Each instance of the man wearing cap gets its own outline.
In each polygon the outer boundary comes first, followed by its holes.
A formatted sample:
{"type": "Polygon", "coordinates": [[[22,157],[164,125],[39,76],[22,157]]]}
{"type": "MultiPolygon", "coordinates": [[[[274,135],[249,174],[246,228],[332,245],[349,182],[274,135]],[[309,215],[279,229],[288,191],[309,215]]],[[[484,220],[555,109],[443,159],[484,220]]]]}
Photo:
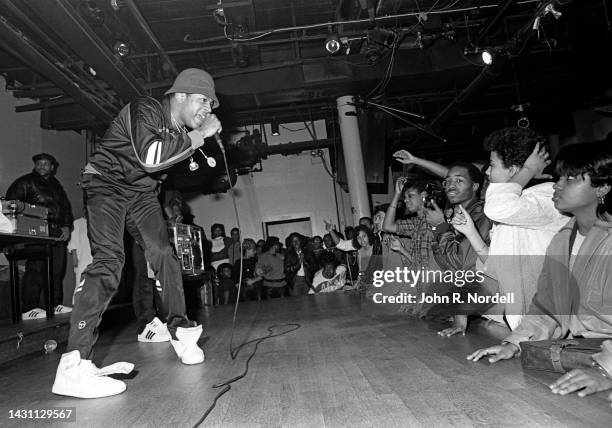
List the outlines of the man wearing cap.
{"type": "Polygon", "coordinates": [[[118,286],[125,258],[123,244],[124,227],[145,250],[145,254],[159,282],[172,345],[182,364],[197,364],[204,361],[204,353],[197,343],[203,328],[187,318],[181,272],[179,261],[168,241],[166,225],[157,196],[160,172],[188,158],[204,143],[204,139],[221,131],[221,123],[210,111],[219,105],[212,77],[201,69],[186,69],[180,73],[161,101],[148,97],[140,97],[125,106],[113,121],[83,170],[82,186],[85,191],[88,217],[88,231],[94,260],[85,271],[75,292],[75,305],[72,314],[67,350],[60,361],[52,391],[57,394],[82,398],[95,398],[119,394],[127,388],[125,382],[105,376],[115,372],[129,373],[134,367],[128,363],[117,363],[99,370],[90,360],[91,352],[97,336],[97,328],[103,314],[118,286]]]}
{"type": "MultiPolygon", "coordinates": [[[[41,153],[32,157],[34,168],[32,172],[19,178],[12,183],[7,192],[6,198],[12,200],[19,200],[31,204],[48,208],[48,217],[49,235],[59,240],[52,248],[53,264],[54,309],[56,314],[71,312],[70,308],[62,305],[62,284],[66,266],[66,242],[69,238],[72,227],[73,217],[71,206],[67,196],[59,181],[54,176],[55,170],[58,164],[56,160],[51,154],[41,153]]],[[[44,261],[38,260],[27,260],[26,269],[23,279],[23,296],[22,303],[24,312],[21,318],[28,320],[46,317],[46,311],[40,308],[41,292],[45,287],[41,280],[46,277],[46,265],[44,261]]]]}

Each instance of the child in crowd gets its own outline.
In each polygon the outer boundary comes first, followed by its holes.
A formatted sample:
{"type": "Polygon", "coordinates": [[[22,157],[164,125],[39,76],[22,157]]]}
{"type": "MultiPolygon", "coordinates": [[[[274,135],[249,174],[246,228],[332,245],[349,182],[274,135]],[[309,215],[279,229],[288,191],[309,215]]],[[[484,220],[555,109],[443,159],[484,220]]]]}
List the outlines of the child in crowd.
{"type": "Polygon", "coordinates": [[[217,287],[217,304],[229,304],[231,295],[234,293],[235,285],[234,281],[232,278],[232,266],[228,263],[222,263],[217,269],[218,284],[217,287]]]}
{"type": "MultiPolygon", "coordinates": [[[[526,313],[536,290],[537,279],[541,271],[546,250],[553,237],[570,218],[556,210],[552,199],[554,183],[550,181],[526,187],[533,179],[541,176],[544,169],[550,162],[542,143],[543,137],[530,129],[510,127],[495,131],[485,139],[485,146],[490,152],[490,167],[485,171],[490,183],[486,192],[484,213],[493,222],[490,245],[486,245],[466,213],[459,211],[452,221],[453,226],[467,237],[485,265],[487,274],[498,280],[500,294],[511,293],[514,303],[505,304],[505,318],[511,330],[520,323],[521,316],[526,313]]],[[[501,314],[487,316],[503,324],[505,320],[501,314]]]]}

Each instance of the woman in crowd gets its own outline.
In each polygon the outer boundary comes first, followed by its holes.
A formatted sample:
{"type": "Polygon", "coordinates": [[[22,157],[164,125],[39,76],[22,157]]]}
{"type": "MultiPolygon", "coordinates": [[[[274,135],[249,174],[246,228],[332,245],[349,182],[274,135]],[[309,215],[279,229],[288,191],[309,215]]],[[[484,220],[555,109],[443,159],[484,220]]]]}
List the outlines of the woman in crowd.
{"type": "Polygon", "coordinates": [[[216,223],[211,226],[211,265],[215,270],[223,263],[230,263],[228,252],[228,248],[231,246],[232,242],[231,238],[226,237],[224,226],[222,224],[216,223]]]}
{"type": "Polygon", "coordinates": [[[368,286],[372,284],[374,271],[382,269],[382,244],[375,236],[373,230],[364,225],[360,225],[354,228],[355,236],[353,239],[353,246],[358,249],[357,254],[358,277],[354,288],[359,288],[368,286]]]}
{"type": "MultiPolygon", "coordinates": [[[[490,363],[512,358],[521,352],[520,342],[567,337],[612,337],[612,272],[609,261],[612,252],[612,150],[604,143],[565,146],[559,154],[556,169],[559,178],[554,187],[553,201],[557,209],[574,217],[553,238],[547,250],[542,272],[539,278],[537,292],[532,301],[529,311],[515,330],[499,345],[479,350],[468,356],[468,360],[477,361],[487,355],[490,363]]],[[[602,371],[595,367],[586,369],[575,369],[565,374],[550,386],[553,393],[563,395],[578,391],[578,395],[582,397],[595,392],[612,388],[612,380],[602,375],[602,371]]]]}
{"type": "Polygon", "coordinates": [[[286,286],[287,285],[284,272],[284,264],[283,259],[279,253],[280,247],[279,238],[271,236],[267,238],[262,253],[258,258],[255,270],[257,276],[263,278],[263,290],[267,299],[273,296],[277,297],[284,297],[286,286]]]}

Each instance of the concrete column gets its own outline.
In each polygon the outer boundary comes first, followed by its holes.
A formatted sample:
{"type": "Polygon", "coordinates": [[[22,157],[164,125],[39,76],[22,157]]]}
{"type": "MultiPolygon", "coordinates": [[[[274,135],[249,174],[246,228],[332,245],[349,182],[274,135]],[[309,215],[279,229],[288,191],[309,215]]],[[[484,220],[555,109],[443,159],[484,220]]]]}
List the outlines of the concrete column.
{"type": "Polygon", "coordinates": [[[341,136],[346,169],[348,185],[351,201],[353,217],[356,225],[360,217],[371,217],[361,144],[358,124],[358,120],[353,96],[342,96],[337,99],[337,104],[341,136]]]}

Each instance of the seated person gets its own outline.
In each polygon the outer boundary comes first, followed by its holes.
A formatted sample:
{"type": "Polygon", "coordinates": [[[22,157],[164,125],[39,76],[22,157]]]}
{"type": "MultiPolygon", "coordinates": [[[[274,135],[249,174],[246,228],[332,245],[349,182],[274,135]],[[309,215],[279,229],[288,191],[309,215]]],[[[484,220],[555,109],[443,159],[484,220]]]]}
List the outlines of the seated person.
{"type": "MultiPolygon", "coordinates": [[[[546,252],[543,269],[538,281],[538,287],[528,312],[516,329],[499,345],[479,350],[468,356],[468,360],[477,361],[487,355],[490,363],[512,358],[521,352],[520,342],[570,337],[612,337],[612,273],[609,262],[612,250],[612,150],[603,143],[594,143],[587,145],[579,144],[566,146],[559,152],[556,169],[559,178],[554,187],[553,201],[557,209],[574,217],[553,238],[546,252]]],[[[571,370],[550,386],[553,393],[563,395],[578,391],[578,395],[582,397],[592,393],[612,388],[612,380],[605,378],[597,368],[571,370]]]]}
{"type": "Polygon", "coordinates": [[[233,279],[232,270],[233,270],[231,264],[227,263],[223,263],[217,267],[217,304],[227,304],[230,302],[230,298],[234,293],[235,287],[235,283],[233,279]]]}
{"type": "Polygon", "coordinates": [[[312,287],[308,294],[333,292],[341,289],[345,284],[347,270],[345,266],[339,264],[335,257],[329,253],[324,253],[322,259],[323,267],[314,274],[312,287]]]}
{"type": "Polygon", "coordinates": [[[287,284],[284,271],[284,262],[282,256],[279,252],[281,246],[278,238],[270,235],[265,242],[262,253],[258,258],[255,270],[257,276],[263,279],[262,293],[268,299],[274,296],[278,297],[284,297],[287,284]]]}
{"type": "MultiPolygon", "coordinates": [[[[547,182],[526,187],[533,179],[541,176],[544,169],[550,162],[546,150],[538,143],[544,139],[531,129],[510,127],[495,131],[485,139],[485,146],[490,152],[490,165],[486,171],[490,183],[486,192],[484,211],[488,218],[493,221],[490,247],[485,244],[467,216],[452,222],[454,227],[468,238],[485,264],[487,273],[498,280],[500,294],[512,293],[515,302],[506,304],[504,310],[506,319],[510,328],[515,328],[520,322],[521,316],[525,314],[536,291],[537,279],[541,271],[546,250],[553,237],[561,227],[570,219],[556,209],[552,200],[553,191],[553,182],[547,182]]],[[[501,314],[487,316],[503,324],[504,319],[501,314]]]]}
{"type": "Polygon", "coordinates": [[[262,278],[256,275],[255,268],[257,263],[256,250],[256,244],[254,240],[249,238],[244,239],[242,244],[243,252],[242,260],[236,261],[233,272],[234,274],[234,283],[238,284],[241,279],[242,285],[240,291],[240,298],[243,299],[261,300],[261,284],[262,278]],[[240,278],[240,266],[242,266],[242,278],[240,278]]]}

